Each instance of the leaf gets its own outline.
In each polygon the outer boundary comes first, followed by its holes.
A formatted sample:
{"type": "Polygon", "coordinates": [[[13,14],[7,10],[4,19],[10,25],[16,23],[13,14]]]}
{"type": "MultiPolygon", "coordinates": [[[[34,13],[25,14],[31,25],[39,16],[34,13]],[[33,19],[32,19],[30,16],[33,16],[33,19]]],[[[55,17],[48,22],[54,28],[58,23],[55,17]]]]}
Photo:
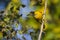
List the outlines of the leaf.
{"type": "Polygon", "coordinates": [[[27,22],[27,23],[31,28],[36,29],[40,29],[40,23],[36,21],[36,18],[35,20],[33,16],[29,16],[27,22]]]}

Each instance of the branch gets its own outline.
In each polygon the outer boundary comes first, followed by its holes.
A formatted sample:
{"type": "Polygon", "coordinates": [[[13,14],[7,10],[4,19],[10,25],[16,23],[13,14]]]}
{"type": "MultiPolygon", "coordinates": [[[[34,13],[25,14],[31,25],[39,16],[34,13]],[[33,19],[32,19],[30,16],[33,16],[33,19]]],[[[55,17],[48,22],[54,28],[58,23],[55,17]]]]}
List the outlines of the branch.
{"type": "Polygon", "coordinates": [[[45,17],[47,5],[47,1],[49,0],[45,0],[45,5],[43,15],[41,27],[40,33],[38,39],[39,40],[41,40],[43,30],[43,26],[45,22],[45,17]]]}

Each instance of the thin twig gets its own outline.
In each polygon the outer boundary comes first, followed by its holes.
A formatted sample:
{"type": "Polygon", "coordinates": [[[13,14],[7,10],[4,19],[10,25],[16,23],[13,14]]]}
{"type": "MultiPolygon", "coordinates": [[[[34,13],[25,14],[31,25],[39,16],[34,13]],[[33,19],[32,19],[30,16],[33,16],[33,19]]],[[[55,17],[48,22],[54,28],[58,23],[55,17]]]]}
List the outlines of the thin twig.
{"type": "Polygon", "coordinates": [[[47,5],[47,1],[49,0],[45,0],[45,6],[43,15],[41,27],[40,33],[38,39],[39,40],[41,40],[43,30],[43,26],[45,21],[45,17],[47,5]]]}

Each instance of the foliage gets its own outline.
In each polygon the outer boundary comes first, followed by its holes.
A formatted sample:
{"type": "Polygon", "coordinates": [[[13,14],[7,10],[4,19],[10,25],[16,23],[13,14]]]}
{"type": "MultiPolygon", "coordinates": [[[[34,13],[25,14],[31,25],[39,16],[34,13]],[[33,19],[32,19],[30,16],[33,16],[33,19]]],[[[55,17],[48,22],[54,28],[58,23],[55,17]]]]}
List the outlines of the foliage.
{"type": "MultiPolygon", "coordinates": [[[[8,39],[12,40],[10,39],[15,40],[38,40],[38,38],[40,31],[42,20],[42,18],[44,14],[43,15],[44,11],[44,5],[45,7],[44,3],[45,5],[45,0],[23,0],[25,1],[21,0],[9,0],[11,1],[4,0],[4,2],[1,0],[0,3],[0,40],[10,40],[8,39]]],[[[46,10],[46,14],[44,15],[46,15],[45,20],[47,22],[44,23],[44,27],[42,35],[42,38],[40,39],[45,40],[60,40],[60,0],[48,0],[48,5],[46,6],[48,6],[46,10]]]]}

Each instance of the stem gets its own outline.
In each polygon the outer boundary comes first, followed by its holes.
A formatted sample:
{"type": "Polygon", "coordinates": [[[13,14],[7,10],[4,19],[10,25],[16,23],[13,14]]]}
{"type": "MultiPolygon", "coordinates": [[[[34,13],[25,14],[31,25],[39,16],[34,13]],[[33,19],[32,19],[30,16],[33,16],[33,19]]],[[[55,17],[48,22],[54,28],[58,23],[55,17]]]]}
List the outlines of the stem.
{"type": "Polygon", "coordinates": [[[47,5],[47,1],[49,0],[45,0],[45,6],[43,14],[42,22],[40,32],[38,39],[39,40],[41,40],[43,30],[43,26],[45,22],[45,17],[47,5]]]}

